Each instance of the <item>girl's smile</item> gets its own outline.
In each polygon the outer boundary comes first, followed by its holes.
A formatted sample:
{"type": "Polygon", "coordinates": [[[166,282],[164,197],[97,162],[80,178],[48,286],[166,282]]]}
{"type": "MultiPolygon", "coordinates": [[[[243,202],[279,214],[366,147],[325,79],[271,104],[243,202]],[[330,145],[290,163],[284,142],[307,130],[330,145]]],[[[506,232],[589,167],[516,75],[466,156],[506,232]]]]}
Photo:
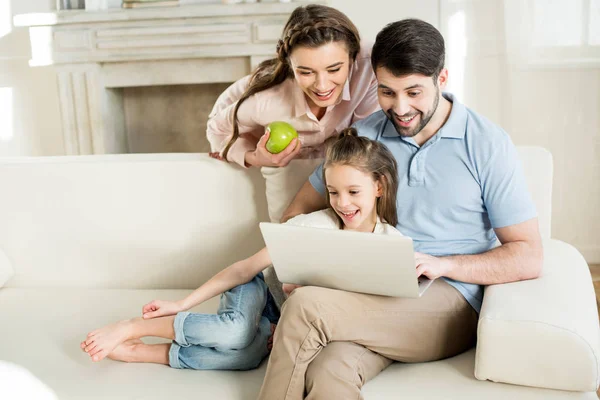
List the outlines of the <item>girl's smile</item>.
{"type": "Polygon", "coordinates": [[[381,194],[381,187],[380,183],[373,180],[369,174],[365,173],[358,169],[348,165],[333,165],[325,170],[328,193],[329,191],[330,204],[333,209],[343,221],[344,225],[344,229],[367,232],[372,232],[377,221],[377,199],[381,194]]]}

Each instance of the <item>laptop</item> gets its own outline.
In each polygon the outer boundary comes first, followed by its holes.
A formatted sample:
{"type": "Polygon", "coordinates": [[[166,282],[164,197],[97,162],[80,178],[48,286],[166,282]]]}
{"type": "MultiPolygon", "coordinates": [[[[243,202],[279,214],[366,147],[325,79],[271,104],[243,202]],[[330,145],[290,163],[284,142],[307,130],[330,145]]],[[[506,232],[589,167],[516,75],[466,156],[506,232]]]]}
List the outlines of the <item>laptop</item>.
{"type": "Polygon", "coordinates": [[[268,251],[280,282],[309,286],[317,286],[354,292],[397,297],[420,297],[433,282],[424,276],[417,279],[412,238],[399,235],[388,235],[349,231],[314,228],[264,222],[259,224],[268,251]]]}

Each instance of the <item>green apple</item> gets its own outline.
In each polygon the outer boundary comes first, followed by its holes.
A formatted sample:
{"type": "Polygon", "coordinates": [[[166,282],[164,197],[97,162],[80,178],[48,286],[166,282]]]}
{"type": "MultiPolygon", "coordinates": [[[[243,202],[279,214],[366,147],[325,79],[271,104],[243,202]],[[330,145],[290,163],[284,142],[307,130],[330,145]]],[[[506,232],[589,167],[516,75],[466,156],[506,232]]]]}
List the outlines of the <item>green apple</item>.
{"type": "Polygon", "coordinates": [[[293,126],[286,122],[280,121],[274,121],[267,126],[267,130],[271,134],[266,144],[266,148],[270,153],[275,154],[279,153],[285,149],[290,143],[293,139],[298,137],[298,133],[293,126]]]}

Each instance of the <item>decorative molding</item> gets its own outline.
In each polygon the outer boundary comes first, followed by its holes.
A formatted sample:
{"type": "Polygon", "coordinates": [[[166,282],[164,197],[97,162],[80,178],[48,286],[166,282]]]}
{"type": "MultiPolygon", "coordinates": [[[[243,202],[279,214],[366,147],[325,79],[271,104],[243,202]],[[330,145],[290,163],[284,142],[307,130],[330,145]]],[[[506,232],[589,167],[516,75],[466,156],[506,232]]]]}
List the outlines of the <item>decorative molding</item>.
{"type": "Polygon", "coordinates": [[[114,93],[106,90],[101,81],[101,71],[99,66],[94,64],[62,68],[57,72],[59,100],[61,112],[65,150],[66,155],[79,155],[127,152],[125,137],[118,139],[124,135],[124,118],[122,114],[122,99],[120,104],[114,93]]]}
{"type": "Polygon", "coordinates": [[[280,36],[284,26],[279,23],[275,24],[267,24],[253,24],[253,42],[277,42],[280,36]]]}
{"type": "Polygon", "coordinates": [[[133,61],[122,63],[106,63],[101,67],[103,86],[110,88],[117,88],[143,86],[193,84],[218,83],[232,82],[250,72],[248,57],[232,57],[230,58],[207,58],[180,60],[153,60],[133,61]]]}
{"type": "Polygon", "coordinates": [[[204,18],[211,19],[222,17],[240,17],[254,19],[272,15],[288,15],[299,6],[307,4],[326,4],[328,1],[320,0],[305,1],[301,0],[296,0],[286,3],[277,2],[271,3],[245,3],[229,5],[225,4],[182,5],[174,7],[158,7],[134,9],[111,9],[93,12],[88,12],[81,10],[74,10],[45,13],[33,13],[17,15],[13,19],[14,25],[27,27],[38,26],[52,26],[120,22],[134,22],[139,21],[204,18]]]}
{"type": "MultiPolygon", "coordinates": [[[[250,43],[252,39],[249,32],[250,28],[248,24],[225,24],[223,25],[215,25],[191,27],[184,26],[180,27],[157,28],[153,27],[128,29],[116,29],[112,33],[110,29],[96,32],[96,48],[102,50],[132,49],[139,48],[170,47],[204,45],[241,44],[250,43]]],[[[279,25],[280,32],[284,26],[279,25]]]]}
{"type": "Polygon", "coordinates": [[[83,31],[59,31],[54,34],[55,46],[60,51],[87,51],[92,50],[92,32],[81,30],[83,31]]]}
{"type": "Polygon", "coordinates": [[[90,123],[88,97],[88,80],[86,71],[63,71],[57,73],[59,99],[60,103],[65,149],[66,155],[83,154],[93,154],[93,141],[90,123]]]}

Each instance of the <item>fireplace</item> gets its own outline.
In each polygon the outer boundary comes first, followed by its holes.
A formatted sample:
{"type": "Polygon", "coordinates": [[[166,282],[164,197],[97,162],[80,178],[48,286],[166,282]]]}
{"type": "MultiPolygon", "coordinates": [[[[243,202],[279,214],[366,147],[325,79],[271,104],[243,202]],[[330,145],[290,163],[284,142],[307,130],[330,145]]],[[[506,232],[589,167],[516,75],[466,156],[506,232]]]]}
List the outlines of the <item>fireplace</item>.
{"type": "Polygon", "coordinates": [[[208,152],[205,130],[208,114],[218,95],[232,82],[250,73],[258,63],[273,56],[276,42],[289,15],[301,2],[283,3],[210,4],[125,10],[116,9],[94,12],[80,10],[18,15],[14,20],[15,25],[29,27],[32,50],[31,66],[53,65],[57,68],[60,106],[66,155],[155,152],[208,152]]]}

